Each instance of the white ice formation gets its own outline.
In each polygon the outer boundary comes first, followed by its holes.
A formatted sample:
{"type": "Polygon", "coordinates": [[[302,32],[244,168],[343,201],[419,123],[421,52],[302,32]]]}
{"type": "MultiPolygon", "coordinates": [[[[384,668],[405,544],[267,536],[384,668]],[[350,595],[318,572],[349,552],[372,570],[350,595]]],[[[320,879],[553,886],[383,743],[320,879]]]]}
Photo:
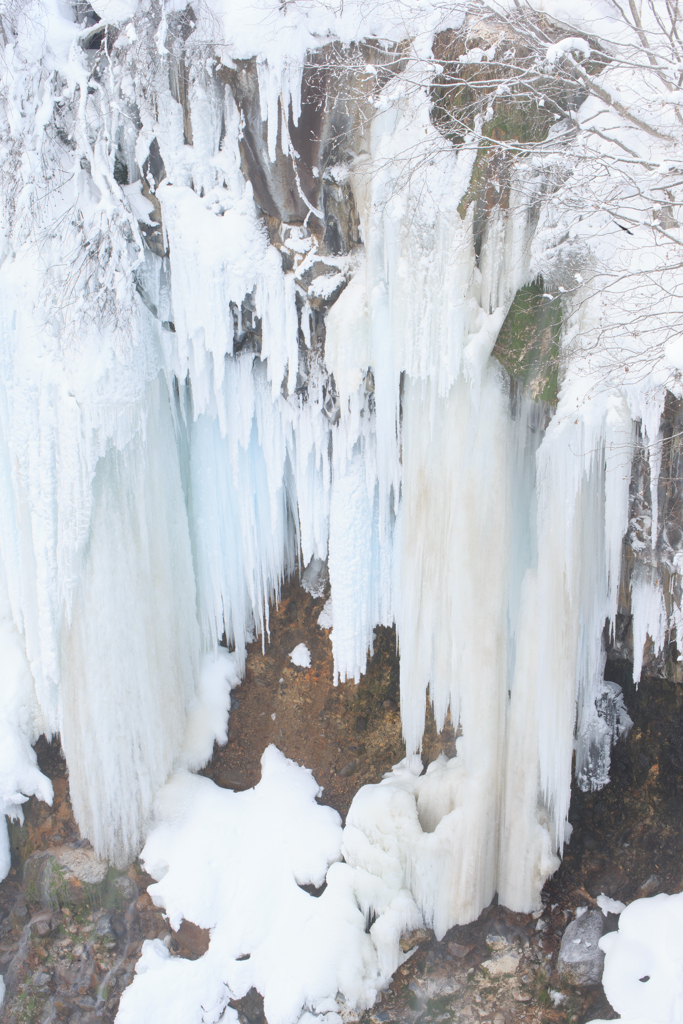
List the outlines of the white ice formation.
{"type": "MultiPolygon", "coordinates": [[[[665,251],[650,245],[653,230],[678,243],[677,228],[647,206],[652,187],[675,188],[677,101],[645,66],[640,79],[615,60],[572,118],[572,135],[511,163],[505,203],[491,203],[484,222],[469,197],[476,184],[477,134],[452,147],[433,124],[430,89],[434,32],[462,26],[465,5],[346,4],[211,1],[209,12],[143,0],[100,0],[89,15],[61,0],[26,0],[3,13],[0,277],[0,793],[6,815],[17,817],[28,794],[52,797],[30,746],[39,734],[59,735],[68,761],[74,813],[97,850],[122,866],[144,848],[160,879],[158,893],[175,921],[185,915],[214,929],[209,957],[181,967],[226,1022],[224,981],[236,993],[251,977],[269,1001],[274,938],[287,912],[330,956],[306,983],[292,966],[287,999],[274,1004],[268,1019],[288,1024],[305,1010],[332,1021],[337,990],[351,1004],[366,1005],[397,966],[400,930],[424,920],[439,934],[478,915],[495,894],[512,910],[533,910],[564,843],[573,755],[580,785],[597,788],[608,780],[610,745],[630,724],[618,686],[604,681],[604,629],[614,630],[621,584],[631,585],[637,679],[647,635],[661,650],[669,623],[683,624],[672,590],[664,595],[654,567],[662,399],[683,363],[666,299],[679,287],[665,251]],[[381,783],[356,795],[344,832],[315,801],[312,778],[268,751],[259,788],[233,797],[188,774],[208,759],[214,739],[225,742],[229,691],[243,672],[248,640],[268,633],[268,609],[285,576],[316,561],[311,587],[326,563],[332,596],[320,625],[331,629],[336,678],[357,681],[365,670],[375,626],[396,624],[401,658],[401,710],[408,757],[381,783]],[[247,828],[257,858],[261,814],[286,813],[306,818],[283,852],[267,850],[284,881],[248,937],[181,890],[188,829],[243,861],[233,830],[247,828]],[[563,304],[563,381],[555,411],[516,389],[492,352],[515,295],[540,275],[563,304]],[[320,166],[304,165],[304,64],[353,53],[341,135],[320,166]],[[641,437],[651,472],[650,554],[631,581],[620,579],[634,437],[641,437]],[[461,730],[454,759],[439,758],[423,775],[419,758],[428,692],[440,728],[448,713],[461,730]],[[320,182],[358,222],[347,247],[325,241],[320,182]],[[641,177],[616,221],[610,210],[616,156],[627,152],[641,177]],[[221,953],[251,960],[220,981],[210,965],[221,953]],[[303,897],[295,882],[321,881],[340,844],[322,898],[303,897]],[[655,339],[638,328],[643,308],[662,329],[655,339]],[[358,967],[356,982],[334,974],[345,956],[358,967]],[[355,43],[368,38],[383,41],[370,55],[355,43]],[[223,634],[232,654],[214,661],[223,634]]],[[[548,67],[580,57],[588,45],[578,5],[552,1],[541,6],[573,29],[544,56],[548,67]]],[[[172,970],[161,949],[147,946],[134,992],[172,970]]],[[[589,25],[613,47],[631,45],[596,0],[589,25]]],[[[331,124],[340,114],[327,94],[318,108],[331,124]]],[[[225,905],[233,898],[229,876],[215,879],[225,905]]],[[[2,825],[0,875],[10,863],[2,825]]]]}

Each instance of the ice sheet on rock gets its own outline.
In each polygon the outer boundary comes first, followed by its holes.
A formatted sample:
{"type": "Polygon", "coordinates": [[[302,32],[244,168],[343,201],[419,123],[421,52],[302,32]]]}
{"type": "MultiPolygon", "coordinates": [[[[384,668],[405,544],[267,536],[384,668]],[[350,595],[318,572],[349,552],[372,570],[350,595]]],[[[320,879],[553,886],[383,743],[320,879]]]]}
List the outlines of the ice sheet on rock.
{"type": "Polygon", "coordinates": [[[313,558],[302,574],[301,585],[312,597],[319,598],[323,596],[328,585],[329,579],[329,575],[326,562],[318,558],[313,558]]]}
{"type": "Polygon", "coordinates": [[[203,656],[197,695],[189,706],[184,739],[177,763],[191,770],[199,769],[208,762],[213,752],[214,744],[224,745],[228,739],[228,720],[231,702],[231,690],[241,683],[241,662],[239,656],[219,646],[215,651],[203,656]]]}
{"type": "Polygon", "coordinates": [[[636,686],[641,682],[644,651],[648,636],[652,640],[654,657],[663,650],[667,625],[667,617],[663,591],[660,583],[641,571],[631,582],[631,607],[633,618],[633,678],[636,686]]]}
{"type": "Polygon", "coordinates": [[[600,701],[605,691],[602,634],[605,622],[616,609],[613,551],[618,550],[628,522],[628,485],[621,460],[610,457],[614,449],[621,454],[630,450],[631,422],[625,400],[599,394],[591,400],[585,399],[585,380],[565,384],[556,414],[539,449],[537,467],[538,535],[538,572],[536,613],[525,620],[525,628],[537,630],[538,645],[536,682],[541,789],[549,816],[554,844],[562,843],[569,804],[571,764],[576,721],[576,775],[584,789],[603,785],[609,765],[609,746],[601,718],[600,701]],[[585,406],[583,416],[576,418],[577,392],[585,406]],[[581,608],[579,617],[571,610],[581,608]]]}
{"type": "MultiPolygon", "coordinates": [[[[677,1024],[683,1011],[683,979],[680,968],[683,938],[683,894],[668,895],[661,894],[654,897],[634,901],[620,914],[618,931],[609,933],[600,939],[600,945],[605,953],[603,984],[608,999],[622,1019],[643,1024],[677,1024]]],[[[597,1020],[590,1024],[603,1024],[597,1020]]]]}
{"type": "Polygon", "coordinates": [[[252,790],[236,793],[218,788],[210,780],[180,771],[157,795],[154,825],[142,855],[147,870],[159,881],[148,890],[156,903],[164,908],[174,928],[185,918],[212,931],[208,952],[194,962],[170,957],[160,942],[146,942],[134,982],[122,997],[116,1024],[137,1024],[142,1018],[153,1024],[201,1024],[205,1010],[216,1020],[231,997],[240,998],[253,986],[262,993],[268,1024],[294,1024],[306,1009],[317,1015],[334,1011],[338,992],[350,1007],[364,1008],[372,1004],[379,987],[386,984],[401,958],[398,942],[401,932],[420,919],[408,893],[396,893],[380,880],[339,862],[342,831],[338,813],[315,802],[320,791],[310,771],[293,763],[272,746],[263,753],[261,782],[252,790]],[[327,886],[320,897],[309,896],[300,886],[323,884],[327,875],[327,886]],[[375,908],[381,917],[366,934],[368,908],[375,908]]]}

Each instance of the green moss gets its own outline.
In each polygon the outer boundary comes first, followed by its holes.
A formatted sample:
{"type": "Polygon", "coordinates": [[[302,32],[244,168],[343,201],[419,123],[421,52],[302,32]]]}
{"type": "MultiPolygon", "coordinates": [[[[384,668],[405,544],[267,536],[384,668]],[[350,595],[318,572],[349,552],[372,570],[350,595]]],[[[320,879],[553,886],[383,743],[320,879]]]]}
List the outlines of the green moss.
{"type": "Polygon", "coordinates": [[[558,386],[559,348],[561,321],[561,301],[559,297],[550,297],[545,293],[542,277],[519,290],[514,299],[493,350],[493,354],[513,379],[519,381],[527,392],[537,400],[553,404],[557,402],[558,386]]]}
{"type": "Polygon", "coordinates": [[[537,971],[535,979],[535,1001],[539,1007],[544,1008],[550,1007],[552,1002],[548,988],[548,980],[546,972],[542,968],[537,971]]]}

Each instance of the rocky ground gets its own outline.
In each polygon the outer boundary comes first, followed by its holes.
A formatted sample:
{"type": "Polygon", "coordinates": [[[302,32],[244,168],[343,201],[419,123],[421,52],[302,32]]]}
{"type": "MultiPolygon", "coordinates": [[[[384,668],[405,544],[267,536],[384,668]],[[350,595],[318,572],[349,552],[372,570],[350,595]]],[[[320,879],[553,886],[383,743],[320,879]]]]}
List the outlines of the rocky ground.
{"type": "MultiPolygon", "coordinates": [[[[597,794],[574,793],[570,815],[574,830],[559,871],[544,888],[542,913],[522,916],[493,905],[474,924],[453,928],[440,943],[427,931],[404,936],[403,946],[413,951],[375,1007],[361,1017],[362,1024],[430,1024],[443,1021],[485,1024],[583,1024],[594,1017],[615,1018],[604,997],[595,960],[596,935],[615,926],[617,918],[594,909],[600,892],[627,903],[639,896],[683,890],[683,688],[677,681],[675,648],[657,678],[646,679],[637,690],[631,683],[629,663],[615,651],[606,674],[622,685],[635,728],[614,752],[611,785],[597,794]],[[560,960],[560,945],[567,928],[575,929],[564,945],[580,952],[576,963],[560,960]]],[[[48,1020],[88,1024],[114,1021],[121,992],[130,981],[144,939],[160,937],[175,955],[194,958],[204,952],[209,935],[187,922],[174,934],[145,890],[152,881],[137,863],[124,872],[113,871],[80,837],[71,812],[66,768],[57,744],[37,744],[40,767],[54,780],[55,800],[51,808],[32,798],[26,805],[26,824],[12,827],[13,869],[0,888],[0,969],[8,991],[0,1017],[3,1024],[47,1024],[48,1020]]],[[[333,687],[329,632],[316,624],[325,602],[325,579],[309,581],[312,594],[293,582],[284,589],[278,609],[272,611],[269,642],[250,651],[245,682],[234,694],[228,746],[216,750],[204,773],[226,788],[244,789],[258,782],[261,752],[272,741],[289,757],[311,768],[323,789],[322,799],[344,815],[356,790],[364,783],[378,781],[402,756],[396,648],[393,630],[377,630],[374,655],[362,683],[333,687]],[[303,641],[311,652],[311,668],[296,668],[288,654],[303,641]]],[[[425,740],[425,762],[443,750],[452,755],[455,737],[450,726],[439,736],[430,719],[425,740]]],[[[243,1024],[264,1024],[262,1001],[255,991],[236,1004],[243,1024]]]]}

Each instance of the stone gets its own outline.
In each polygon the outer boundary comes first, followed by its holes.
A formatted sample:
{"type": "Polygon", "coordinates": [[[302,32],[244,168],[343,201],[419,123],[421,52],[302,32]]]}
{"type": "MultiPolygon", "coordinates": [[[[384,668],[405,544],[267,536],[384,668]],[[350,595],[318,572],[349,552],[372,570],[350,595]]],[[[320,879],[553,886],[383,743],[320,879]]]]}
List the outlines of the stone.
{"type": "Polygon", "coordinates": [[[430,932],[423,928],[418,928],[406,933],[400,937],[400,947],[403,952],[408,952],[416,946],[427,941],[431,938],[430,932]]]}
{"type": "Polygon", "coordinates": [[[177,931],[173,930],[172,934],[180,947],[196,955],[201,956],[208,950],[210,938],[210,933],[209,929],[205,929],[198,926],[185,918],[181,924],[177,931]]]}
{"type": "Polygon", "coordinates": [[[93,850],[81,848],[57,847],[50,850],[33,853],[28,857],[24,869],[24,881],[27,897],[34,902],[40,902],[46,909],[69,905],[79,905],[90,902],[96,892],[102,898],[102,892],[109,868],[107,861],[99,857],[93,850]]]}
{"type": "Polygon", "coordinates": [[[263,997],[252,987],[245,996],[237,1000],[232,1000],[229,1005],[237,1010],[240,1024],[267,1024],[263,1008],[263,997]]]}
{"type": "Polygon", "coordinates": [[[111,930],[118,940],[122,940],[125,941],[128,937],[128,925],[123,914],[116,912],[111,915],[110,921],[111,925],[111,930]]]}
{"type": "Polygon", "coordinates": [[[114,934],[111,924],[111,913],[104,913],[99,915],[95,924],[95,933],[99,936],[113,936],[114,934]]]}
{"type": "Polygon", "coordinates": [[[453,941],[447,942],[447,949],[449,954],[456,959],[463,959],[471,952],[474,947],[473,945],[463,945],[453,941]]]}
{"type": "Polygon", "coordinates": [[[422,987],[427,999],[433,999],[442,997],[453,996],[460,990],[462,986],[456,979],[445,973],[431,974],[422,980],[422,987]]]}
{"type": "Polygon", "coordinates": [[[359,760],[355,759],[348,763],[341,768],[338,773],[339,777],[344,778],[349,777],[354,774],[357,770],[358,766],[358,761],[359,760]]]}
{"type": "Polygon", "coordinates": [[[82,882],[91,885],[97,885],[104,881],[109,868],[108,862],[97,855],[94,850],[82,848],[73,849],[66,847],[53,849],[52,854],[60,865],[82,882]]]}
{"type": "Polygon", "coordinates": [[[43,937],[49,934],[55,926],[52,910],[42,910],[33,916],[30,921],[31,931],[39,936],[43,937]]]}
{"type": "Polygon", "coordinates": [[[481,966],[488,971],[489,974],[496,977],[513,974],[515,973],[520,960],[520,956],[513,953],[507,953],[497,959],[484,961],[481,966]]]}
{"type": "Polygon", "coordinates": [[[25,902],[19,897],[12,906],[10,913],[12,922],[15,927],[22,927],[27,923],[29,915],[28,909],[25,902]]]}
{"type": "Polygon", "coordinates": [[[561,943],[557,967],[559,975],[568,983],[578,986],[583,986],[597,984],[601,982],[604,962],[604,954],[598,944],[604,928],[604,918],[601,910],[589,910],[570,923],[565,930],[561,943]]]}
{"type": "Polygon", "coordinates": [[[233,790],[239,792],[249,789],[251,784],[242,771],[238,769],[224,769],[214,776],[214,781],[219,787],[233,790]]]}

